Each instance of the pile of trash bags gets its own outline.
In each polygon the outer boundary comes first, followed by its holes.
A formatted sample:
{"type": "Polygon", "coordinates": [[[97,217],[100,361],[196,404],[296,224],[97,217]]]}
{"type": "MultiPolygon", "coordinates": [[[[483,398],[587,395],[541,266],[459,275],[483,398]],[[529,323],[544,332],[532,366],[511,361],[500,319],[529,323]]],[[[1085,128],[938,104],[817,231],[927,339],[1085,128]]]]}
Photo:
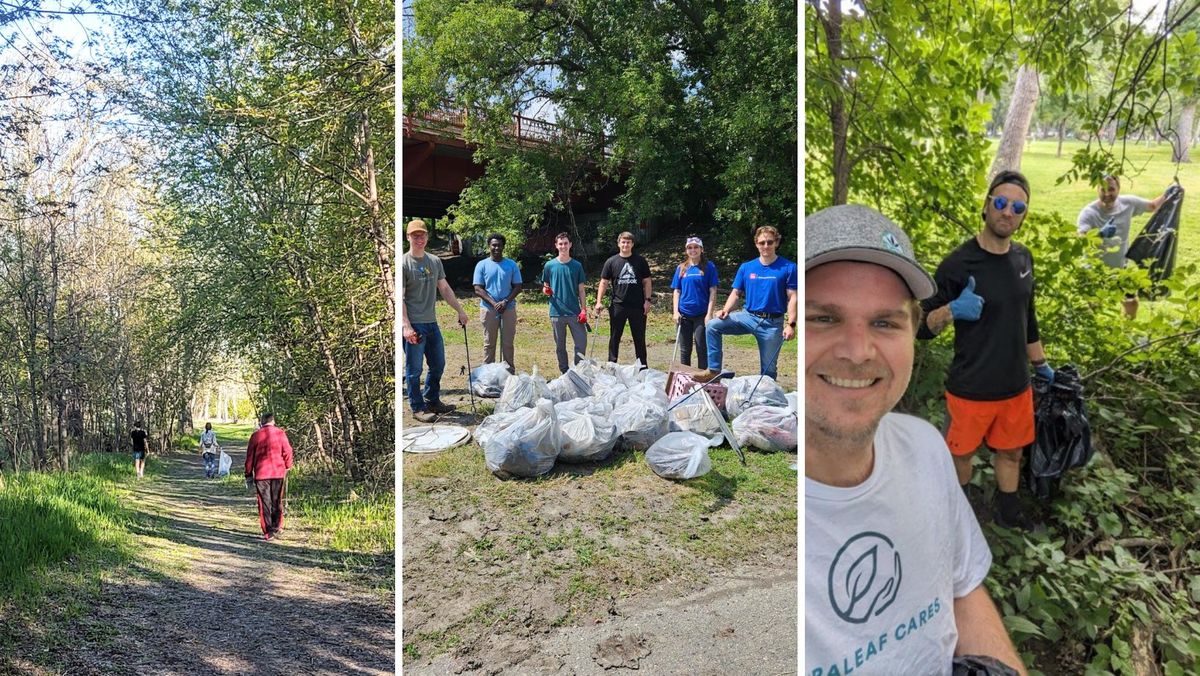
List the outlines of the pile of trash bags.
{"type": "Polygon", "coordinates": [[[733,430],[706,392],[699,388],[670,402],[665,392],[668,374],[652,369],[643,369],[640,362],[626,365],[584,359],[548,384],[533,368],[532,373],[509,375],[503,363],[500,370],[473,370],[472,385],[478,395],[483,388],[493,393],[495,379],[502,370],[506,374],[494,412],[474,430],[475,441],[484,449],[486,467],[499,478],[534,477],[547,473],[557,461],[575,463],[603,461],[619,449],[645,450],[647,463],[660,476],[676,479],[696,478],[712,469],[707,450],[725,441],[766,451],[795,451],[797,447],[797,421],[795,407],[775,381],[765,376],[748,376],[727,381],[731,397],[726,399],[733,430]]]}

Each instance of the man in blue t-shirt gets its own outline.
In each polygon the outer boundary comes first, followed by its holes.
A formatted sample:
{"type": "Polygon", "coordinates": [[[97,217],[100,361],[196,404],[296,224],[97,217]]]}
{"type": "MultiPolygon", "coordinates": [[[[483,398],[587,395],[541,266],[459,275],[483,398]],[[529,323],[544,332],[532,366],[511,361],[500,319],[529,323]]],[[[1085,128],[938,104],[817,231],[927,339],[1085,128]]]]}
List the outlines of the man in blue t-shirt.
{"type": "Polygon", "coordinates": [[[559,256],[546,262],[543,272],[543,293],[549,297],[549,315],[553,333],[559,370],[565,374],[569,368],[566,346],[566,332],[570,331],[574,345],[574,354],[571,364],[578,363],[580,356],[586,352],[586,277],[581,263],[570,256],[572,242],[567,232],[560,232],[555,239],[555,246],[559,256]]]}
{"type": "Polygon", "coordinates": [[[496,355],[496,338],[499,331],[503,358],[511,372],[515,374],[514,345],[517,320],[516,311],[516,298],[521,289],[522,278],[519,267],[514,261],[503,256],[505,238],[502,234],[494,233],[487,238],[491,257],[479,261],[474,271],[473,282],[475,293],[481,300],[481,320],[484,330],[484,363],[494,363],[496,355]]]}
{"type": "Polygon", "coordinates": [[[762,226],[755,231],[755,242],[760,254],[758,258],[742,264],[737,271],[730,294],[723,308],[705,328],[708,351],[708,370],[695,376],[695,380],[706,383],[721,375],[722,353],[722,335],[754,334],[758,346],[760,359],[760,372],[774,379],[777,375],[777,361],[784,341],[792,339],[795,334],[798,301],[796,264],[775,254],[781,238],[778,230],[771,226],[762,226]],[[745,310],[730,314],[740,298],[745,295],[745,310]]]}

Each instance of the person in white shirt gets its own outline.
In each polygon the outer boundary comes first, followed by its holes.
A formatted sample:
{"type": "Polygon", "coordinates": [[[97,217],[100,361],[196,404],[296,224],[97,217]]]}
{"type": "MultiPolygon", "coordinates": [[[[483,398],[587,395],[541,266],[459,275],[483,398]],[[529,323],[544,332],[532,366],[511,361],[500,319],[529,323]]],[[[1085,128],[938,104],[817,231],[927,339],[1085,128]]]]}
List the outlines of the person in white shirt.
{"type": "Polygon", "coordinates": [[[890,412],[907,388],[912,371],[921,300],[936,290],[931,276],[915,262],[908,237],[884,215],[859,205],[840,205],[806,217],[805,318],[805,674],[816,676],[886,674],[952,674],[956,658],[990,660],[999,673],[1026,673],[984,584],[992,555],[957,480],[946,444],[934,426],[917,418],[890,412]]]}
{"type": "Polygon", "coordinates": [[[200,435],[199,449],[203,459],[206,478],[213,478],[217,476],[219,467],[220,447],[211,423],[205,423],[205,431],[200,435]]]}

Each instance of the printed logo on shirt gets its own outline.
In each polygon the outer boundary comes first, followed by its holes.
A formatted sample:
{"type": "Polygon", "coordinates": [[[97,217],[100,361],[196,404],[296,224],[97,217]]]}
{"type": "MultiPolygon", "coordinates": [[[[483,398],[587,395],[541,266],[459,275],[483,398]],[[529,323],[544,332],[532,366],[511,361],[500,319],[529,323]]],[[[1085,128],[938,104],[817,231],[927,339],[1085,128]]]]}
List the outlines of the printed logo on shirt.
{"type": "Polygon", "coordinates": [[[618,277],[617,284],[637,284],[637,279],[636,274],[629,263],[625,263],[623,268],[618,277]]]}
{"type": "Polygon", "coordinates": [[[902,580],[902,568],[900,556],[893,543],[888,537],[876,532],[866,531],[853,536],[841,547],[835,556],[828,573],[828,594],[830,603],[837,616],[848,623],[861,624],[880,614],[895,601],[902,580]]]}

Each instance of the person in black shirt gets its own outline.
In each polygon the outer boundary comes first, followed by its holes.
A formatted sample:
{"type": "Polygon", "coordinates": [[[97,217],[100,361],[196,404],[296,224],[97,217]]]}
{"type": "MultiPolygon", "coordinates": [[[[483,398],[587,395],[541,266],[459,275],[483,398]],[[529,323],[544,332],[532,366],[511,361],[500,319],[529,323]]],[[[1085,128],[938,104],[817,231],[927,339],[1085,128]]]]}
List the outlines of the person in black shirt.
{"type": "Polygon", "coordinates": [[[994,465],[999,490],[994,521],[1006,528],[1029,528],[1029,522],[1021,515],[1017,494],[1022,448],[1034,440],[1033,407],[1028,364],[1032,363],[1039,373],[1052,380],[1054,372],[1046,361],[1035,315],[1033,261],[1028,249],[1010,239],[1024,221],[1030,193],[1027,180],[1020,172],[1004,171],[991,182],[983,210],[984,228],[946,257],[934,273],[938,293],[921,303],[925,316],[917,338],[932,339],[953,322],[955,328],[954,355],[946,382],[946,397],[950,422],[946,437],[963,491],[968,491],[974,453],[983,441],[995,452],[994,465]]]}
{"type": "Polygon", "coordinates": [[[147,451],[146,444],[148,436],[147,432],[142,428],[142,423],[139,419],[135,423],[133,428],[130,433],[133,447],[133,456],[137,478],[143,478],[145,461],[147,451]]]}
{"type": "Polygon", "coordinates": [[[602,300],[610,285],[612,289],[612,300],[610,306],[610,331],[608,361],[617,362],[620,342],[626,321],[628,321],[636,355],[643,367],[648,366],[645,335],[646,319],[651,307],[651,285],[649,264],[639,255],[633,253],[634,235],[626,230],[618,236],[619,254],[610,257],[603,265],[593,314],[598,318],[602,309],[602,300]]]}

